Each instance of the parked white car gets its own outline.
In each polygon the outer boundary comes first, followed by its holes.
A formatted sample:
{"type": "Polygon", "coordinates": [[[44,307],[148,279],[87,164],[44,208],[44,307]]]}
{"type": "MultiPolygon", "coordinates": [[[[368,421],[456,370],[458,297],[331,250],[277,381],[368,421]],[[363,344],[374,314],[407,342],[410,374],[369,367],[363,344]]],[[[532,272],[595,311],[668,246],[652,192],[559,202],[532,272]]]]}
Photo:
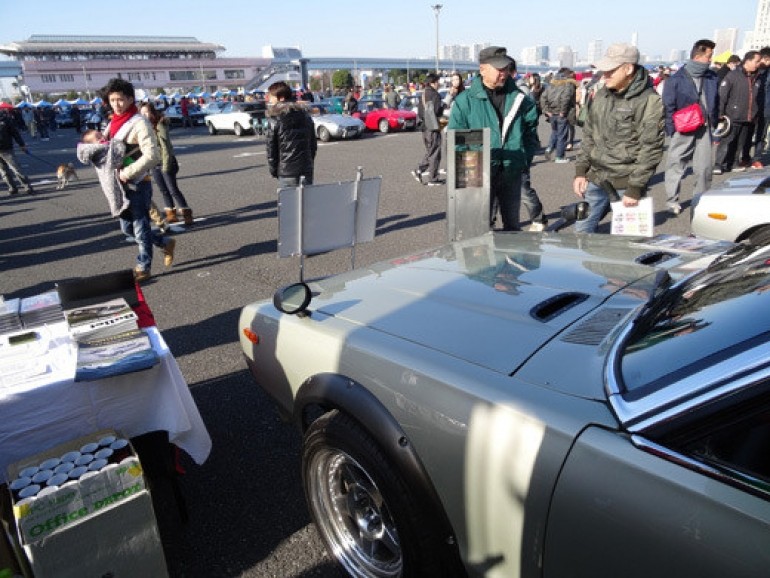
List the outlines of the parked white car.
{"type": "Polygon", "coordinates": [[[265,104],[262,102],[230,102],[223,107],[220,113],[206,115],[204,121],[210,134],[215,135],[221,132],[232,132],[237,136],[241,136],[247,133],[257,133],[265,115],[265,104]]]}
{"type": "Polygon", "coordinates": [[[724,181],[721,185],[694,197],[692,203],[692,218],[691,229],[693,234],[699,237],[737,242],[747,240],[755,244],[770,244],[770,185],[770,170],[760,170],[742,174],[724,181]]]}

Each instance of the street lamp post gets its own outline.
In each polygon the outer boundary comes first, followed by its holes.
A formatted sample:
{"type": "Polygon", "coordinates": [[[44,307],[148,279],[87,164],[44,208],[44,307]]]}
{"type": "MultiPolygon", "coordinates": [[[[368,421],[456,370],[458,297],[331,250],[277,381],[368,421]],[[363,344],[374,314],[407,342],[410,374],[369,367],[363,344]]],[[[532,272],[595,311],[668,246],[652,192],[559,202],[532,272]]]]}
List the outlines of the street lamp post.
{"type": "Polygon", "coordinates": [[[436,63],[435,61],[436,74],[439,74],[439,16],[443,5],[439,4],[431,5],[431,7],[434,11],[436,19],[436,63]]]}

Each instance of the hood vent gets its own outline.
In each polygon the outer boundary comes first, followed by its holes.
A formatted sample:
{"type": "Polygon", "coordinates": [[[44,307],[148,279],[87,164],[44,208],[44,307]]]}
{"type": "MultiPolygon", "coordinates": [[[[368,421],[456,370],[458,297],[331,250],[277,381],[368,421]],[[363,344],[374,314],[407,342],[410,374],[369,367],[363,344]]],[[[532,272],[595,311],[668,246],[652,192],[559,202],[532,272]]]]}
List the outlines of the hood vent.
{"type": "Polygon", "coordinates": [[[659,264],[672,258],[676,256],[675,254],[669,252],[661,251],[654,251],[641,255],[635,259],[636,262],[643,265],[653,266],[659,264]]]}
{"type": "Polygon", "coordinates": [[[588,298],[587,294],[575,292],[569,292],[557,295],[541,302],[530,311],[530,315],[539,321],[548,322],[570,308],[584,301],[588,298]]]}
{"type": "Polygon", "coordinates": [[[576,344],[598,346],[602,341],[617,325],[628,313],[628,309],[614,308],[607,308],[600,311],[596,314],[583,321],[561,338],[562,341],[576,344]]]}

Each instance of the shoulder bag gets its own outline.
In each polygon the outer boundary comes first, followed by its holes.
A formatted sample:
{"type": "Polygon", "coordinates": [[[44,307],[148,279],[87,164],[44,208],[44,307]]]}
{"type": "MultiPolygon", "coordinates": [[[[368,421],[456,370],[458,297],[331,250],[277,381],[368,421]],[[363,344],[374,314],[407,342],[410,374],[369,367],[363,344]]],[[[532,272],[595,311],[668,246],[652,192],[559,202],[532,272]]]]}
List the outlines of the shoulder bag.
{"type": "Polygon", "coordinates": [[[672,120],[676,131],[682,134],[688,134],[697,130],[705,124],[705,118],[701,104],[701,93],[703,85],[703,80],[698,91],[698,101],[677,111],[672,114],[672,120]]]}

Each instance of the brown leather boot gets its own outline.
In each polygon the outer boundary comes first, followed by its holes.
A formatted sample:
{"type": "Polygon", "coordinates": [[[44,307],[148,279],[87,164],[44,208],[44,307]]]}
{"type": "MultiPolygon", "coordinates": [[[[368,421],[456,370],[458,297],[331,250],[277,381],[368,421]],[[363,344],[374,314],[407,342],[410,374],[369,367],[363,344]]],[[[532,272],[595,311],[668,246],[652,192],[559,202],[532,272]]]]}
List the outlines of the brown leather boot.
{"type": "Polygon", "coordinates": [[[161,214],[154,203],[152,201],[149,211],[149,216],[152,221],[158,228],[163,235],[167,226],[167,222],[162,218],[161,214]]]}
{"type": "Polygon", "coordinates": [[[180,221],[177,217],[176,210],[168,207],[164,209],[166,217],[166,222],[169,223],[176,223],[180,221]]]}
{"type": "Polygon", "coordinates": [[[193,216],[192,209],[188,208],[183,208],[178,210],[180,212],[184,222],[184,225],[189,226],[193,224],[193,216]]]}

